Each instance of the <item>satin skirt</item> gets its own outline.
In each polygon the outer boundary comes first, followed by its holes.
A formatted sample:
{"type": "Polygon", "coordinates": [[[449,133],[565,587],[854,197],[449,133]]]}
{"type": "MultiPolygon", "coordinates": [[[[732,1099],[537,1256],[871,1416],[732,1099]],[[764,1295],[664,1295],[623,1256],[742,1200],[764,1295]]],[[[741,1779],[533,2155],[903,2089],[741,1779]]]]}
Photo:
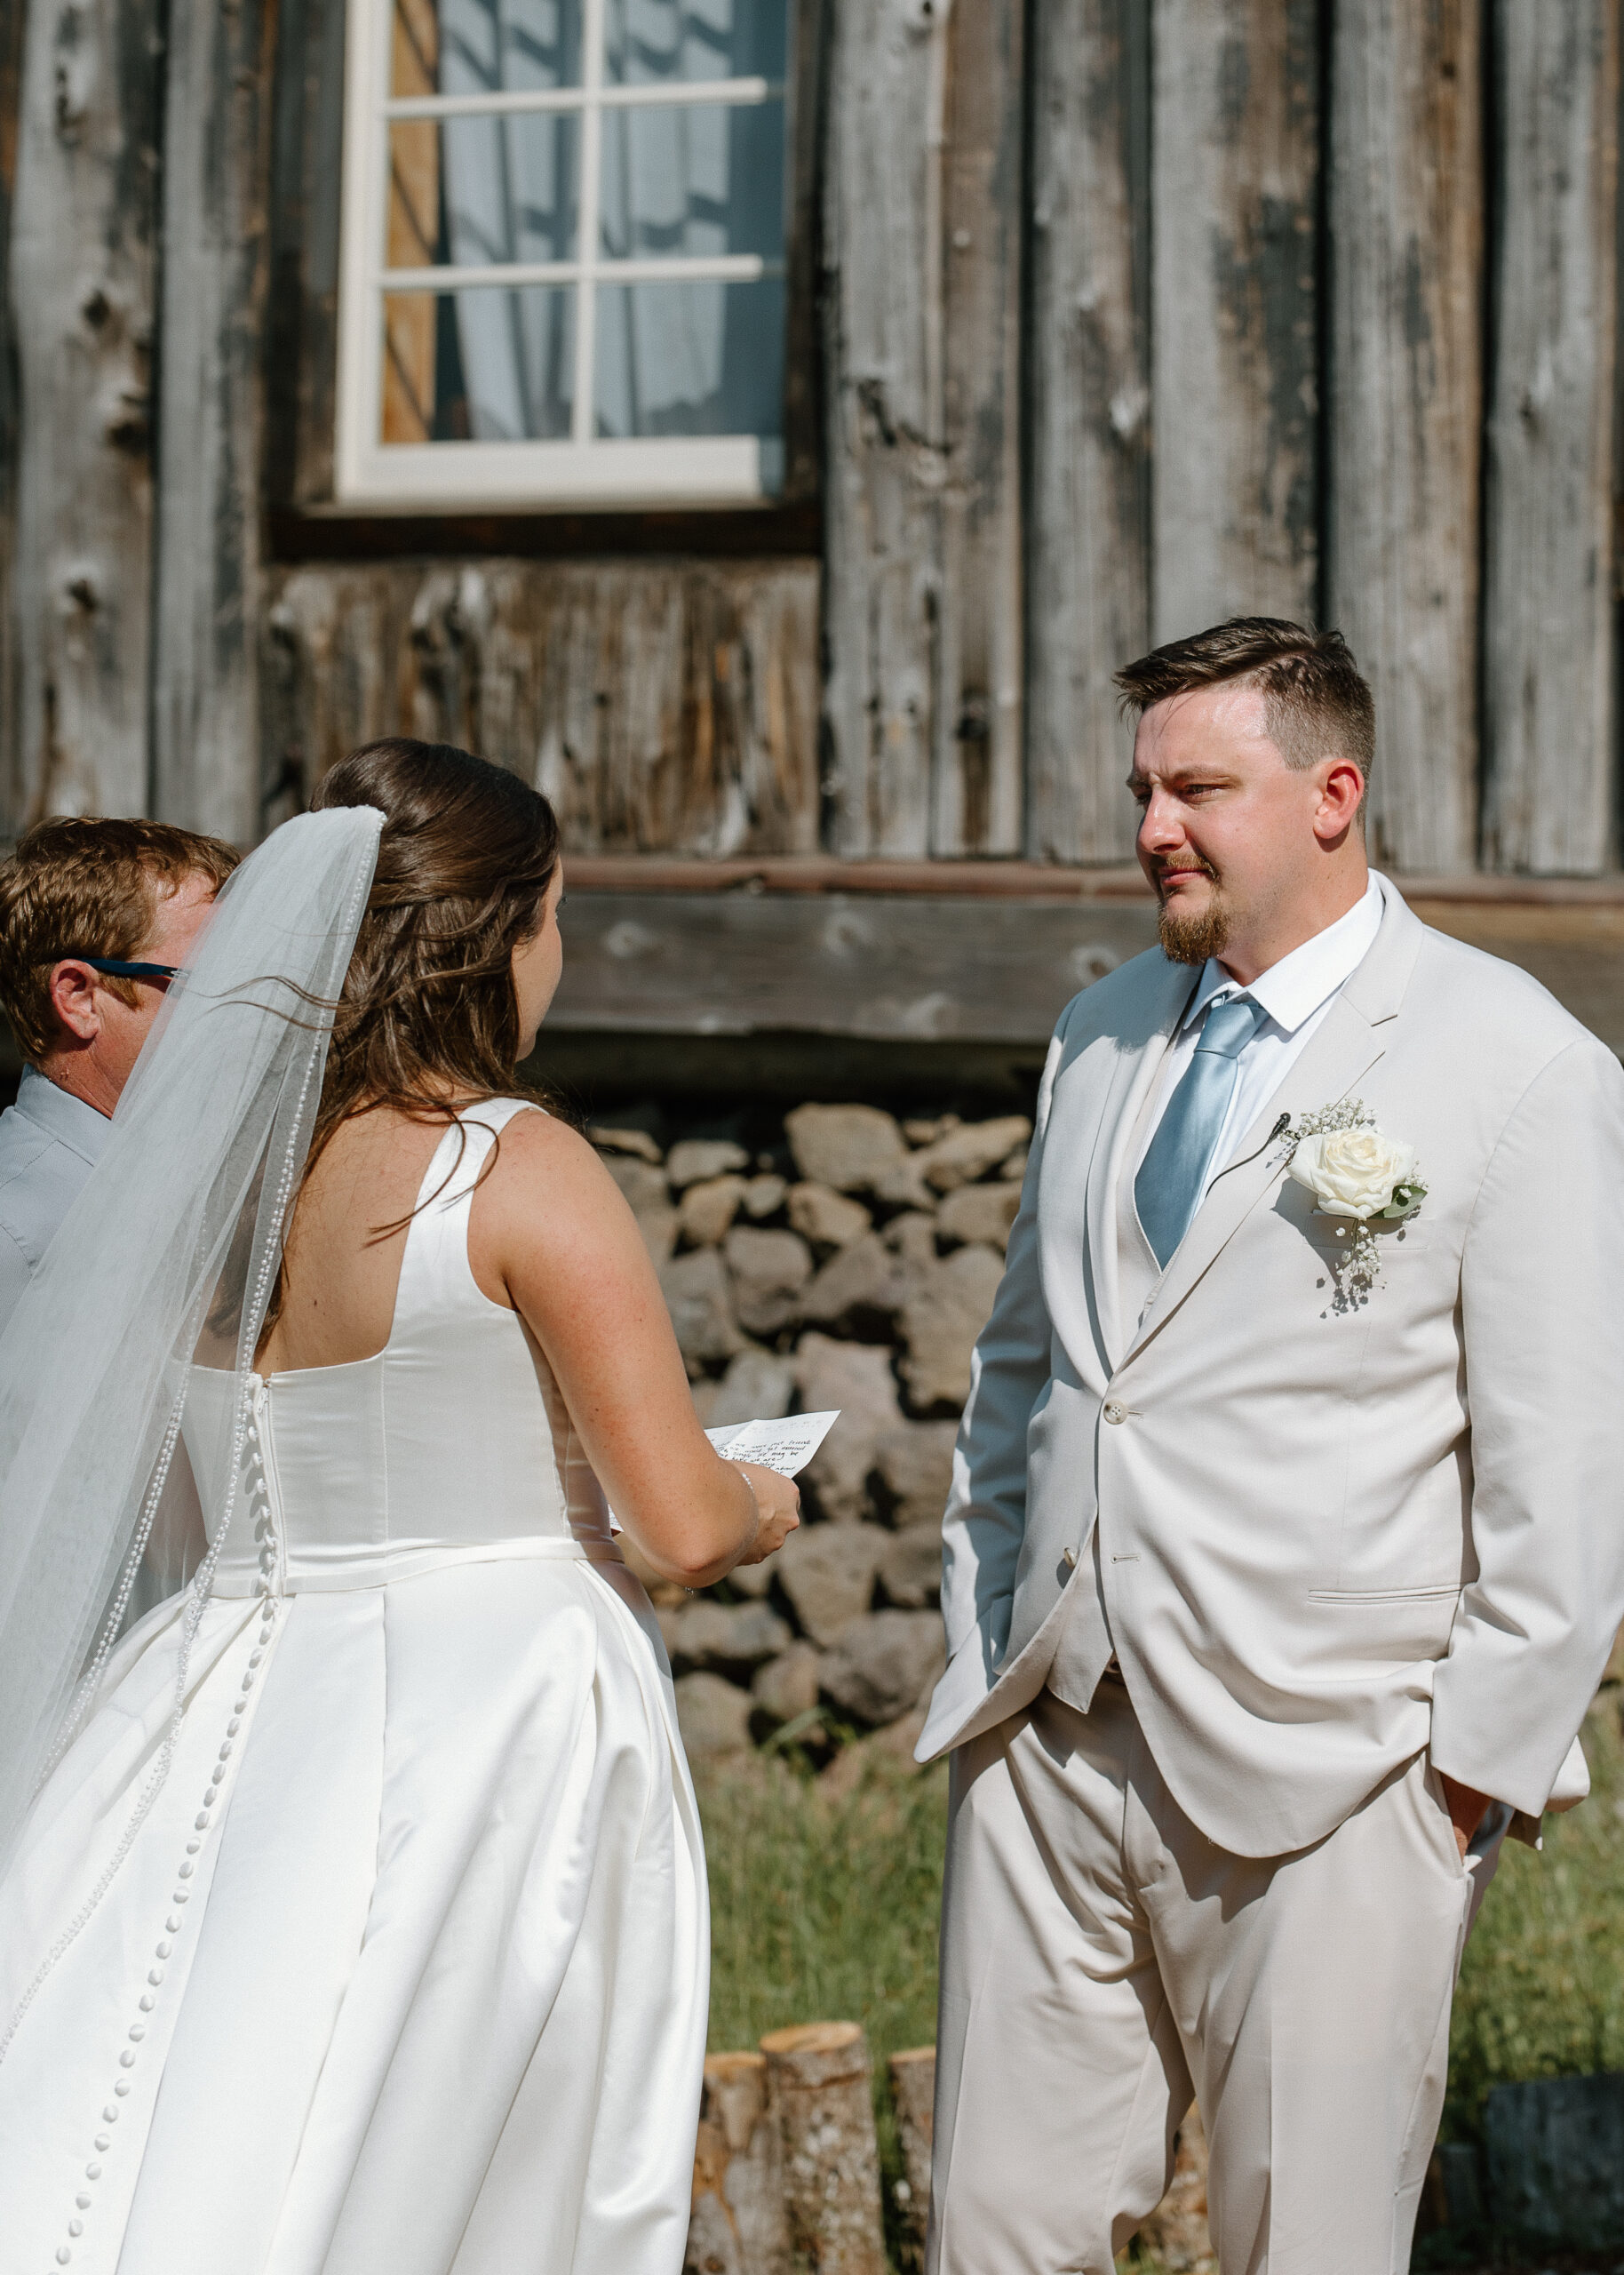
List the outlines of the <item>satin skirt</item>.
{"type": "Polygon", "coordinates": [[[679,2275],[686,2240],[708,1998],[708,1921],[702,1840],[657,1624],[625,1569],[564,1555],[529,1557],[458,1562],[385,1585],[284,1596],[267,1622],[258,1600],[215,1597],[206,1605],[176,1716],[180,1600],[158,1607],[121,1646],[95,1712],[45,1789],[0,1896],[0,2016],[20,2015],[0,2064],[0,2275],[679,2275]],[[141,1806],[170,1744],[161,1789],[141,1806]]]}

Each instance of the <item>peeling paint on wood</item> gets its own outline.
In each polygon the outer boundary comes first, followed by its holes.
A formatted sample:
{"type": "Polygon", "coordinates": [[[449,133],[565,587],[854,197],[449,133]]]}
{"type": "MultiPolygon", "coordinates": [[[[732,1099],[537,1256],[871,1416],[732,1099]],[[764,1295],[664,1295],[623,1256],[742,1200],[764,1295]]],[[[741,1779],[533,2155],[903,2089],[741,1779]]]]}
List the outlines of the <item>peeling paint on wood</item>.
{"type": "Polygon", "coordinates": [[[10,267],[23,439],[17,481],[12,614],[18,665],[17,725],[4,771],[5,824],[16,828],[51,810],[143,812],[147,802],[147,679],[151,538],[149,400],[157,199],[160,49],[157,0],[29,0],[24,42],[10,267]]]}
{"type": "Polygon", "coordinates": [[[267,826],[295,810],[336,759],[361,742],[396,731],[465,745],[536,781],[559,809],[566,848],[577,851],[811,852],[817,847],[817,570],[815,563],[561,564],[502,561],[295,569],[271,572],[261,672],[267,826]]]}
{"type": "Polygon", "coordinates": [[[1027,853],[1031,859],[1076,862],[1121,859],[1132,848],[1134,811],[1124,788],[1133,738],[1119,721],[1111,673],[1150,646],[1150,442],[1147,28],[1143,0],[1047,0],[1034,12],[1031,278],[1029,324],[1028,780],[1027,853]]]}
{"type": "Polygon", "coordinates": [[[1335,19],[1330,197],[1332,307],[1330,521],[1327,549],[1330,618],[1345,632],[1376,697],[1377,754],[1371,794],[1372,851],[1386,866],[1447,873],[1469,868],[1475,860],[1483,318],[1482,0],[1339,0],[1335,19]]]}
{"type": "Polygon", "coordinates": [[[155,810],[165,819],[245,842],[256,833],[259,782],[251,724],[257,712],[262,401],[259,348],[266,267],[270,52],[275,10],[259,0],[236,0],[233,6],[172,10],[164,117],[163,253],[156,592],[153,662],[153,792],[155,810]]]}
{"type": "Polygon", "coordinates": [[[1534,9],[1497,0],[1494,51],[1498,234],[1493,250],[1494,360],[1486,431],[1484,854],[1493,869],[1593,874],[1616,858],[1612,514],[1617,299],[1617,130],[1620,36],[1615,0],[1544,0],[1534,9]]]}
{"type": "Polygon", "coordinates": [[[1153,114],[1154,359],[1154,640],[1165,643],[1243,612],[1312,620],[1318,570],[1318,0],[1155,0],[1153,114]]]}

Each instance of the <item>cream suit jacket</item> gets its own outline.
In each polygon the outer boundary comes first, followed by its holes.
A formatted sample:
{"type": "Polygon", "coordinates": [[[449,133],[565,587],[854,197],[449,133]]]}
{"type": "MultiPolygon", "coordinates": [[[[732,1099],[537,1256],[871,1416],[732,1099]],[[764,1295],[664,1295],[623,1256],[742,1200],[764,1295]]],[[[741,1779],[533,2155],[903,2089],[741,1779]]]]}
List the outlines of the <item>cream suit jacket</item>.
{"type": "Polygon", "coordinates": [[[1016,1712],[1044,1684],[1072,1590],[1102,1589],[1111,1639],[1155,1760],[1178,1802],[1209,1839],[1239,1856],[1277,1856],[1321,1839],[1423,1747],[1442,1771],[1533,1815],[1551,1800],[1624,1610],[1624,1071],[1615,1058],[1522,971],[1425,929],[1386,882],[1379,937],[1232,1157],[1258,1156],[1215,1182],[1139,1316],[1125,1316],[1118,1293],[1117,1195],[1132,1135],[1196,979],[1153,950],[1078,995],[1060,1017],[1039,1092],[1034,1140],[1001,1289],[975,1353],[944,1525],[943,1607],[950,1657],[917,1752],[926,1760],[1016,1712]],[[1415,1145],[1428,1194],[1401,1241],[1387,1230],[1368,1300],[1337,1308],[1334,1225],[1288,1175],[1271,1125],[1357,1097],[1387,1135],[1415,1145]]]}

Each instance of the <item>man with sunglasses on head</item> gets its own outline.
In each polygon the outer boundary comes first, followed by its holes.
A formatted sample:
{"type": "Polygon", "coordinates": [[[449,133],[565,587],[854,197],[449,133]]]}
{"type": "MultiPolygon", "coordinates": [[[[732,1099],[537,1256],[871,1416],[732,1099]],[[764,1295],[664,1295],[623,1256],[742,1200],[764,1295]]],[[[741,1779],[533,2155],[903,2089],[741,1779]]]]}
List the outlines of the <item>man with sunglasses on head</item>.
{"type": "Polygon", "coordinates": [[[0,1330],[103,1149],[110,1119],[173,975],[187,960],[193,941],[238,856],[219,840],[143,819],[52,818],[30,829],[0,867],[0,1003],[25,1062],[16,1103],[0,1115],[0,1330]]]}

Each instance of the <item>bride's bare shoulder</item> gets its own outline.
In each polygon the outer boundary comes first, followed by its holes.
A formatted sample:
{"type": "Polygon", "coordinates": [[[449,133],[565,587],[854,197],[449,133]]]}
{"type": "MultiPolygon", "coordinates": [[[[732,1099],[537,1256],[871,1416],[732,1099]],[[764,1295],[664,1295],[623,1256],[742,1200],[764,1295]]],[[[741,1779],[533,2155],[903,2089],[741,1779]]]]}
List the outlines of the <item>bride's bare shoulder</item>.
{"type": "Polygon", "coordinates": [[[533,1230],[537,1220],[619,1225],[631,1217],[618,1188],[589,1141],[568,1122],[542,1109],[514,1114],[503,1130],[494,1161],[475,1201],[475,1214],[493,1225],[521,1223],[533,1230]]]}

